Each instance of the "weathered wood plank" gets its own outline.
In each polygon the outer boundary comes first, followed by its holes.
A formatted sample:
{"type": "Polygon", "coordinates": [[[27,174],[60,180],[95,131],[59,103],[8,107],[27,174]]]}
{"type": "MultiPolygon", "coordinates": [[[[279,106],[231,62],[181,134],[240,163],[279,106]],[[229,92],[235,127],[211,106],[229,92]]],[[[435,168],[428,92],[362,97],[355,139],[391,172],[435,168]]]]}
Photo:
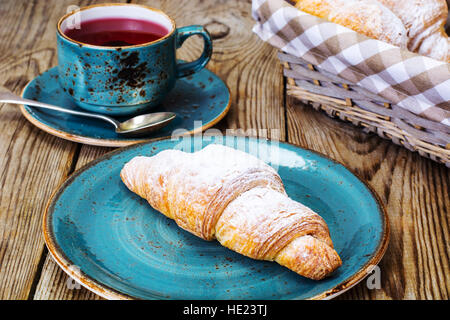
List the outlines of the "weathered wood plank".
{"type": "Polygon", "coordinates": [[[323,153],[345,164],[370,184],[379,195],[386,208],[390,220],[391,234],[390,245],[380,265],[381,277],[381,289],[368,290],[365,280],[338,298],[343,299],[448,299],[450,286],[449,259],[449,195],[450,191],[449,170],[443,166],[421,157],[375,135],[366,134],[346,123],[333,119],[291,98],[287,98],[287,109],[288,141],[323,153]]]}
{"type": "MultiPolygon", "coordinates": [[[[51,136],[35,128],[22,117],[17,105],[1,104],[0,109],[0,261],[0,299],[26,299],[33,284],[34,275],[38,269],[39,263],[44,246],[41,234],[41,220],[46,201],[54,189],[67,175],[75,149],[75,144],[51,136]]],[[[16,52],[14,56],[6,55],[2,52],[0,60],[0,84],[19,94],[24,85],[35,76],[55,64],[55,55],[53,48],[38,47],[30,50],[16,52]]],[[[5,44],[2,38],[0,43],[5,44]]]]}
{"type": "MultiPolygon", "coordinates": [[[[78,285],[59,267],[53,259],[50,254],[47,254],[39,279],[33,299],[38,300],[92,300],[100,299],[102,298],[88,290],[80,285],[78,285]]],[[[78,160],[76,164],[75,170],[79,169],[86,164],[113,149],[111,148],[98,147],[83,145],[78,156],[78,160]]]]}
{"type": "MultiPolygon", "coordinates": [[[[39,130],[26,121],[16,105],[0,104],[0,284],[0,299],[26,299],[31,295],[35,285],[34,280],[43,260],[44,244],[41,234],[41,223],[43,211],[48,199],[55,188],[66,178],[72,167],[72,161],[77,148],[76,144],[52,136],[39,130]]],[[[0,6],[2,25],[0,29],[0,84],[19,94],[27,82],[57,63],[55,48],[55,27],[57,19],[65,13],[68,6],[75,3],[68,0],[51,2],[45,1],[1,1],[0,6]]],[[[91,1],[81,1],[85,5],[91,1]]]]}

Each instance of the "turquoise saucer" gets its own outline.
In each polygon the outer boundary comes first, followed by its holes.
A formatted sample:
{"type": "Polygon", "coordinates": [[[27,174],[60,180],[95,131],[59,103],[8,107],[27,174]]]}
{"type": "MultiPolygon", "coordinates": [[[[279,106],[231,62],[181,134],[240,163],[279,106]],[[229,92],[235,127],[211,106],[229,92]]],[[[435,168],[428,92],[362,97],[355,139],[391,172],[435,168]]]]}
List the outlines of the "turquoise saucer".
{"type": "MultiPolygon", "coordinates": [[[[180,129],[184,132],[200,132],[212,126],[222,119],[229,110],[230,102],[230,93],[226,84],[216,75],[206,68],[191,76],[177,80],[175,87],[162,104],[150,110],[150,112],[169,111],[176,113],[177,117],[167,126],[145,138],[128,138],[116,134],[113,127],[104,121],[26,106],[21,106],[22,113],[32,124],[51,134],[69,140],[82,143],[101,146],[120,147],[151,140],[170,136],[174,130],[180,129]]],[[[70,109],[82,110],[78,107],[69,95],[63,91],[59,85],[57,68],[55,67],[34,78],[24,89],[22,97],[52,104],[70,109]]],[[[131,117],[115,117],[120,121],[124,120],[131,117]]]]}
{"type": "Polygon", "coordinates": [[[43,224],[44,237],[49,251],[61,268],[87,288],[103,297],[111,299],[299,299],[316,299],[331,298],[343,292],[363,279],[381,259],[387,247],[389,235],[387,216],[376,195],[360,180],[342,165],[314,152],[293,145],[257,139],[229,137],[223,139],[215,137],[188,137],[183,139],[184,151],[191,151],[211,143],[222,143],[246,151],[258,151],[259,157],[277,169],[290,197],[305,204],[320,214],[327,222],[335,248],[342,259],[343,265],[329,277],[320,281],[309,280],[273,262],[254,260],[229,250],[215,241],[207,242],[179,228],[174,222],[150,207],[147,202],[127,189],[120,179],[119,173],[124,164],[134,157],[139,155],[152,156],[163,150],[177,148],[181,145],[181,140],[166,139],[132,146],[114,151],[90,163],[72,175],[52,196],[45,212],[43,224]]]}

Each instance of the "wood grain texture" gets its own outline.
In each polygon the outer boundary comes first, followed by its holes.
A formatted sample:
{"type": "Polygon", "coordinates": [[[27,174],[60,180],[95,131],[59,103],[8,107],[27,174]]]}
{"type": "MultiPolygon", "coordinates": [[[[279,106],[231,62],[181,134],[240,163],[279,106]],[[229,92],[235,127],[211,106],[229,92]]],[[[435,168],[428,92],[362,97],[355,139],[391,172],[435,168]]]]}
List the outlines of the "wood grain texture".
{"type": "MultiPolygon", "coordinates": [[[[251,1],[228,0],[210,1],[141,1],[136,2],[160,8],[176,19],[178,26],[202,24],[210,31],[214,40],[213,56],[208,68],[220,76],[231,89],[232,103],[229,115],[215,127],[221,130],[242,129],[241,133],[281,139],[321,152],[347,165],[375,189],[385,205],[390,219],[391,239],[388,250],[381,263],[381,290],[368,290],[365,280],[337,299],[450,299],[449,244],[450,170],[374,135],[368,135],[348,124],[332,119],[290,98],[285,98],[282,70],[274,49],[261,41],[250,31],[254,23],[250,14],[251,1]]],[[[99,299],[100,297],[83,288],[70,288],[73,283],[47,253],[41,235],[41,222],[43,210],[52,191],[75,170],[111,149],[74,144],[49,135],[35,128],[24,119],[14,105],[2,104],[0,111],[0,299],[99,299]]],[[[56,64],[55,25],[58,18],[65,13],[69,4],[82,6],[103,1],[43,1],[8,0],[0,2],[1,25],[0,32],[0,83],[17,93],[35,76],[56,64]]],[[[190,38],[177,53],[179,59],[194,60],[202,50],[200,39],[190,38]]]]}
{"type": "Polygon", "coordinates": [[[323,153],[343,163],[355,172],[377,192],[385,206],[390,220],[391,234],[389,247],[380,265],[381,281],[381,289],[369,290],[365,280],[337,299],[448,299],[450,287],[449,258],[449,194],[450,190],[449,171],[445,166],[437,164],[375,135],[367,134],[344,122],[330,118],[323,113],[316,111],[292,98],[287,97],[287,115],[288,141],[323,153]]]}
{"type": "MultiPolygon", "coordinates": [[[[0,299],[27,299],[33,284],[34,275],[39,269],[44,247],[41,231],[42,214],[46,201],[56,186],[63,181],[72,164],[72,160],[76,144],[66,142],[42,132],[31,125],[22,117],[16,105],[0,104],[0,111],[0,261],[0,299]]],[[[28,31],[33,37],[28,38],[28,42],[22,38],[19,31],[15,37],[16,28],[35,16],[36,27],[46,25],[46,18],[38,14],[38,9],[12,1],[1,1],[2,25],[0,36],[0,72],[2,76],[0,84],[19,94],[26,83],[34,77],[56,63],[55,51],[53,47],[47,47],[45,44],[50,36],[46,34],[38,34],[28,31]],[[12,8],[15,3],[19,5],[18,10],[12,8]]],[[[54,11],[46,7],[49,13],[54,11]]]]}
{"type": "MultiPolygon", "coordinates": [[[[36,288],[33,299],[38,300],[97,300],[102,298],[80,285],[79,285],[60,268],[48,252],[47,253],[45,260],[36,288]]],[[[79,145],[79,152],[76,157],[76,165],[75,170],[78,170],[91,161],[114,149],[111,148],[98,147],[83,145],[79,145]]]]}
{"type": "MultiPolygon", "coordinates": [[[[63,182],[72,169],[77,148],[76,144],[52,136],[39,130],[25,120],[16,105],[0,104],[0,252],[0,299],[30,299],[36,284],[35,276],[40,273],[45,256],[44,244],[41,232],[42,215],[48,199],[56,187],[63,182]]],[[[2,25],[0,29],[0,84],[19,95],[27,82],[39,74],[56,65],[55,34],[56,20],[65,13],[68,6],[76,3],[67,0],[50,2],[46,1],[1,1],[0,6],[2,25]]],[[[82,1],[79,5],[88,5],[91,1],[82,1]]]]}

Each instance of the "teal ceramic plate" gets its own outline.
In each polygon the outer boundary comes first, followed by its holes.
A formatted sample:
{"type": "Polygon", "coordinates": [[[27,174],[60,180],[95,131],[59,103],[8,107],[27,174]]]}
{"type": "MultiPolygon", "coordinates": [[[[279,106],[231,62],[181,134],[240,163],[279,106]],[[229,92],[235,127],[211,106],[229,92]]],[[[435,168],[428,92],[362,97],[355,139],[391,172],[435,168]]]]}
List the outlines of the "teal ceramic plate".
{"type": "MultiPolygon", "coordinates": [[[[148,112],[169,111],[176,113],[177,117],[167,126],[145,138],[127,138],[116,134],[113,127],[104,121],[26,106],[21,106],[22,113],[34,125],[51,134],[72,141],[101,146],[120,147],[164,137],[170,137],[174,130],[181,129],[185,132],[197,132],[205,130],[220,121],[228,112],[230,104],[230,95],[229,90],[225,83],[211,71],[204,69],[191,76],[177,80],[175,87],[169,94],[161,106],[153,108],[148,112]]],[[[57,68],[55,67],[34,78],[24,89],[22,97],[56,105],[70,109],[82,110],[77,107],[72,99],[59,85],[57,68]]],[[[130,117],[115,117],[120,121],[130,117]]]]}
{"type": "Polygon", "coordinates": [[[55,193],[47,206],[43,224],[45,240],[50,252],[60,266],[70,275],[89,289],[104,297],[112,299],[129,298],[152,299],[290,299],[329,298],[341,293],[362,280],[381,259],[387,246],[389,233],[386,214],[375,194],[360,180],[342,165],[314,152],[288,144],[249,138],[189,137],[182,140],[161,140],[120,149],[94,161],[72,175],[55,193]],[[120,170],[126,162],[138,155],[151,156],[163,150],[183,147],[184,151],[196,150],[210,143],[222,143],[246,151],[258,152],[258,156],[278,170],[290,197],[305,204],[320,214],[328,224],[335,247],[344,264],[330,277],[320,281],[309,280],[273,262],[253,260],[229,250],[215,241],[209,242],[196,237],[178,227],[174,222],[151,208],[147,202],[128,190],[119,177],[120,170]]]}

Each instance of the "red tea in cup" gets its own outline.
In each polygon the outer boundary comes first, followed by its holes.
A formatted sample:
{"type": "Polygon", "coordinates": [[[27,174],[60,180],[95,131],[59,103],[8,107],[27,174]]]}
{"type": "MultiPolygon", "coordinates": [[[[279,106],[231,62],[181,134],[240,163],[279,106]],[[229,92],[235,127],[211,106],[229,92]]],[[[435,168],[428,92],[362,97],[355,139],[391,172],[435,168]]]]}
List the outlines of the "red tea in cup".
{"type": "Polygon", "coordinates": [[[99,46],[129,46],[147,43],[155,41],[170,33],[165,27],[153,21],[124,18],[114,18],[103,18],[84,21],[80,24],[80,28],[69,29],[65,31],[65,35],[70,38],[81,43],[99,46]]]}

